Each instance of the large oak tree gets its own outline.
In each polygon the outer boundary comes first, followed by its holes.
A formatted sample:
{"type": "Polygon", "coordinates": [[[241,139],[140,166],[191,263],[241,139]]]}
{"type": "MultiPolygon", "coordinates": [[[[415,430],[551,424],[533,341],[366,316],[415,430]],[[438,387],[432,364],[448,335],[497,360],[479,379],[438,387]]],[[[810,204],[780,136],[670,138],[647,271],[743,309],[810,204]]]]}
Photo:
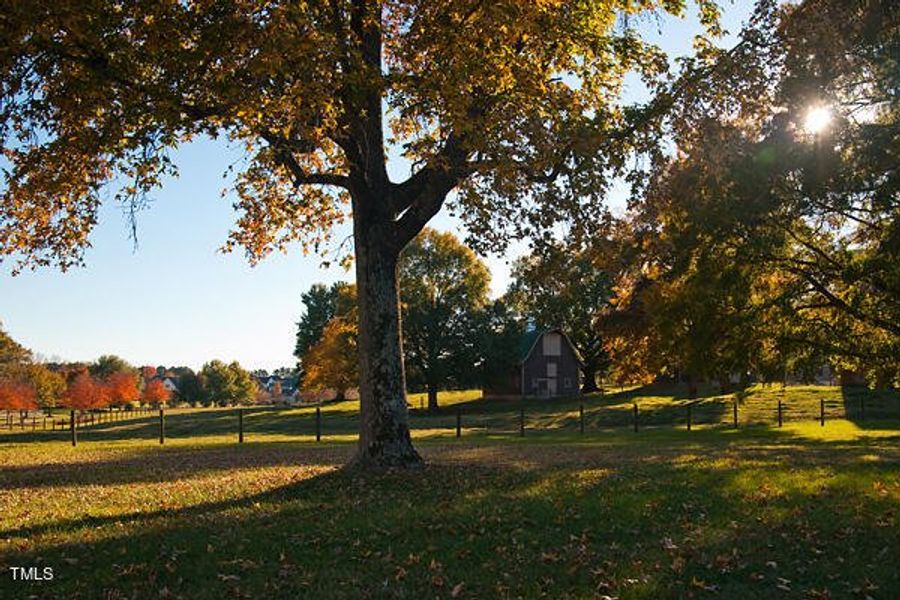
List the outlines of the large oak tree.
{"type": "MultiPolygon", "coordinates": [[[[128,181],[117,189],[117,199],[136,211],[163,176],[176,170],[167,152],[197,135],[224,135],[245,145],[249,158],[236,183],[240,217],[228,245],[244,247],[253,261],[296,240],[314,248],[327,241],[333,224],[352,214],[359,313],[361,424],[357,463],[407,466],[421,462],[411,443],[407,421],[396,270],[398,253],[440,209],[453,189],[455,206],[482,247],[500,248],[509,235],[547,235],[557,223],[573,225],[576,232],[596,216],[609,168],[619,166],[629,139],[627,115],[617,103],[622,75],[635,67],[649,77],[666,67],[662,53],[641,43],[633,16],[641,11],[684,11],[683,0],[446,0],[344,0],[274,1],[58,0],[42,3],[5,0],[0,8],[0,137],[9,166],[0,214],[0,248],[21,266],[78,264],[98,215],[102,188],[112,181],[128,181]],[[387,167],[388,145],[402,153],[414,165],[407,180],[391,181],[387,167]]],[[[701,0],[701,18],[714,31],[717,12],[712,0],[701,0]]]]}

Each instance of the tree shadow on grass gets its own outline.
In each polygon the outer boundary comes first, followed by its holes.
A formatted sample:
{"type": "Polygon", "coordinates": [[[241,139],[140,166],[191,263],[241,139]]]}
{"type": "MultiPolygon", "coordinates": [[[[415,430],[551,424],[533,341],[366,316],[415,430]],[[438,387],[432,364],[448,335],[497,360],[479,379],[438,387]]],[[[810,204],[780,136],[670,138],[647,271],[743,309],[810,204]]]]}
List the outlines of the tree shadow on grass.
{"type": "Polygon", "coordinates": [[[268,442],[260,444],[171,447],[144,449],[128,448],[122,451],[103,452],[98,459],[92,456],[80,461],[75,454],[70,461],[31,462],[25,465],[0,465],[0,491],[14,492],[19,489],[49,488],[71,486],[102,486],[173,481],[188,477],[195,477],[240,469],[295,466],[299,467],[317,465],[337,467],[347,462],[352,453],[352,446],[268,442]]]}
{"type": "Polygon", "coordinates": [[[840,400],[835,402],[832,410],[847,419],[853,422],[859,427],[865,429],[879,426],[879,421],[886,419],[900,419],[900,394],[895,390],[871,390],[864,386],[841,386],[840,391],[840,400]]]}
{"type": "Polygon", "coordinates": [[[432,597],[588,597],[599,596],[674,598],[718,593],[722,597],[762,598],[812,595],[827,589],[834,597],[851,596],[856,588],[898,589],[892,558],[900,550],[896,533],[896,462],[866,464],[860,460],[871,448],[825,444],[799,445],[786,465],[782,453],[723,456],[718,464],[675,448],[669,453],[586,451],[568,446],[537,452],[525,446],[428,449],[433,464],[421,472],[368,474],[339,469],[258,494],[172,509],[114,515],[80,515],[34,528],[3,533],[6,539],[28,538],[35,548],[0,553],[1,563],[53,565],[57,576],[52,582],[13,586],[7,578],[0,586],[20,596],[34,593],[44,597],[173,597],[196,598],[250,597],[409,598],[432,597]],[[871,491],[878,480],[890,493],[871,491]]]}
{"type": "MultiPolygon", "coordinates": [[[[166,413],[164,420],[166,439],[176,439],[231,436],[237,441],[240,420],[238,409],[234,408],[200,410],[174,410],[166,413]]],[[[245,436],[260,434],[291,436],[314,436],[316,432],[315,413],[293,409],[269,408],[246,408],[243,415],[245,436]]],[[[77,433],[79,441],[102,442],[137,440],[158,440],[160,433],[159,415],[154,414],[78,427],[77,433]]],[[[323,433],[351,433],[358,430],[358,414],[353,411],[323,411],[321,422],[323,433]]],[[[12,443],[54,439],[69,440],[70,430],[45,431],[40,429],[36,432],[24,431],[0,437],[0,442],[12,443]]]]}

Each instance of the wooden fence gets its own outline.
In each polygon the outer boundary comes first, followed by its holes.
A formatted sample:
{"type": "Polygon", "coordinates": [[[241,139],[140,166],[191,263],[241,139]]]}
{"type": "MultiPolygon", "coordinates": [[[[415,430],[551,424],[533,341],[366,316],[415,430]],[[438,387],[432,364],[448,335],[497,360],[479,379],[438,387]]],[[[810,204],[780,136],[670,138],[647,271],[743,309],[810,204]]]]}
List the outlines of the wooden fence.
{"type": "MultiPolygon", "coordinates": [[[[505,404],[505,410],[496,411],[489,402],[479,401],[477,408],[464,405],[446,407],[435,413],[411,409],[410,426],[412,430],[444,431],[457,439],[476,432],[521,437],[541,431],[587,435],[615,429],[630,430],[637,434],[648,429],[675,428],[691,432],[699,427],[734,428],[758,426],[783,427],[790,422],[814,421],[824,428],[831,419],[850,419],[857,422],[880,420],[900,421],[900,400],[870,400],[863,397],[853,400],[832,398],[803,402],[770,401],[749,407],[734,399],[717,398],[666,403],[643,403],[636,399],[610,406],[589,402],[574,404],[569,400],[557,411],[552,400],[531,400],[505,404]]],[[[359,426],[356,413],[325,411],[318,405],[314,411],[284,414],[298,409],[275,406],[221,409],[168,409],[144,408],[128,410],[110,409],[47,414],[8,412],[0,422],[0,427],[17,432],[31,432],[36,440],[63,435],[77,445],[81,433],[96,441],[134,437],[157,438],[159,444],[165,444],[167,437],[187,437],[216,434],[233,436],[238,444],[255,434],[279,433],[299,437],[313,437],[318,443],[332,436],[354,434],[359,426]],[[174,418],[172,432],[167,433],[167,421],[174,418]],[[131,422],[129,427],[118,427],[126,422],[131,422]]]]}

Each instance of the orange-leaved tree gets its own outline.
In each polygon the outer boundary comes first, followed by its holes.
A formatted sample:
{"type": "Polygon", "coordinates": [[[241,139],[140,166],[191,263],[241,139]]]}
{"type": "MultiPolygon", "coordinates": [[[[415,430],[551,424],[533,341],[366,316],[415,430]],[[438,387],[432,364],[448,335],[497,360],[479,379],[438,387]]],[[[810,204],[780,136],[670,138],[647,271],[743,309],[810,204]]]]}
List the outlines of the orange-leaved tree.
{"type": "MultiPolygon", "coordinates": [[[[635,25],[635,13],[682,12],[686,3],[668,0],[571,2],[567,1],[376,0],[191,2],[58,0],[44,3],[15,3],[5,8],[0,77],[0,142],[9,165],[0,208],[0,254],[21,257],[17,267],[54,264],[64,268],[81,262],[106,184],[127,179],[116,196],[135,215],[149,192],[177,170],[169,158],[172,147],[200,135],[222,135],[241,141],[250,158],[234,183],[241,215],[226,247],[242,246],[254,261],[297,240],[312,249],[324,249],[334,225],[352,216],[359,311],[360,433],[356,461],[362,465],[420,465],[409,434],[399,315],[397,264],[399,254],[451,196],[480,249],[501,249],[511,236],[545,237],[556,226],[569,226],[574,236],[590,234],[606,212],[602,202],[612,171],[620,167],[632,145],[636,111],[622,110],[619,94],[625,73],[636,68],[652,86],[667,66],[664,53],[643,41],[635,25]],[[399,182],[389,177],[389,155],[413,165],[409,177],[399,182]]],[[[697,0],[702,21],[715,33],[718,13],[715,0],[697,0]]]]}
{"type": "Polygon", "coordinates": [[[108,394],[110,405],[121,406],[131,402],[139,400],[141,396],[141,392],[138,385],[138,377],[134,372],[120,371],[113,373],[107,377],[104,383],[108,394]]]}
{"type": "Polygon", "coordinates": [[[335,315],[325,326],[320,340],[311,347],[303,357],[304,372],[302,384],[305,389],[315,392],[334,389],[338,399],[344,399],[347,390],[353,387],[358,380],[356,371],[357,363],[357,335],[355,319],[335,315]]]}
{"type": "Polygon", "coordinates": [[[149,404],[157,405],[166,403],[169,399],[171,395],[169,390],[165,386],[161,380],[157,379],[151,379],[146,384],[141,395],[142,401],[149,404]]]}
{"type": "Polygon", "coordinates": [[[21,381],[10,379],[4,379],[0,381],[0,408],[8,411],[21,410],[33,410],[37,408],[36,393],[34,388],[30,385],[21,381]]]}
{"type": "Polygon", "coordinates": [[[74,409],[81,410],[104,407],[109,404],[109,395],[108,391],[104,385],[93,378],[86,372],[81,372],[69,383],[62,397],[62,404],[67,407],[74,409]]]}

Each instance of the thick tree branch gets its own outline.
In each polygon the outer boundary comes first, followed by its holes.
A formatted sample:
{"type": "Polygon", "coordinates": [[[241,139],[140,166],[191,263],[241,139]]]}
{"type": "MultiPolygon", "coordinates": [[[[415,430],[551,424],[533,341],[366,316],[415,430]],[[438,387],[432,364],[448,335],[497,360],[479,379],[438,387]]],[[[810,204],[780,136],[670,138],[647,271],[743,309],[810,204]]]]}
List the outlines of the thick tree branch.
{"type": "Polygon", "coordinates": [[[471,172],[471,166],[467,161],[467,156],[462,139],[451,133],[441,151],[431,162],[400,185],[395,186],[395,198],[394,205],[396,218],[394,227],[395,243],[398,251],[416,236],[434,215],[440,210],[447,195],[451,191],[471,172]]]}
{"type": "Polygon", "coordinates": [[[296,188],[305,185],[325,185],[341,187],[350,190],[350,180],[348,176],[336,173],[307,173],[297,161],[290,150],[291,142],[270,132],[262,132],[261,137],[274,149],[276,161],[290,171],[296,188]]]}
{"type": "Polygon", "coordinates": [[[798,275],[808,282],[813,289],[822,296],[834,307],[852,316],[861,322],[866,323],[893,334],[900,336],[900,325],[869,314],[849,304],[834,293],[828,289],[827,285],[821,282],[812,275],[803,269],[786,267],[788,271],[798,275]]]}

